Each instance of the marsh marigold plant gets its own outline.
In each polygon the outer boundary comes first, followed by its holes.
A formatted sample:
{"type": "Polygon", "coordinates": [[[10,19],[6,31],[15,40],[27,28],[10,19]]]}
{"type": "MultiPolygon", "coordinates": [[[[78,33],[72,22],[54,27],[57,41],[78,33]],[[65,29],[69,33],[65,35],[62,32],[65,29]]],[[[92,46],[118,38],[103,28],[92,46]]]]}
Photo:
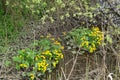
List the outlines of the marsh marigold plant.
{"type": "Polygon", "coordinates": [[[27,73],[31,73],[30,74],[26,76],[29,76],[30,80],[34,80],[35,77],[38,77],[44,75],[46,71],[49,72],[51,72],[56,66],[63,57],[62,49],[63,51],[64,47],[65,46],[62,46],[60,42],[53,37],[51,36],[53,35],[49,34],[46,36],[42,36],[41,35],[40,40],[35,41],[34,46],[33,45],[34,49],[30,49],[30,48],[23,49],[18,51],[18,55],[14,56],[13,59],[16,64],[16,69],[26,71],[26,75],[27,73]]]}
{"type": "Polygon", "coordinates": [[[91,53],[92,53],[96,50],[99,45],[101,45],[102,40],[104,39],[103,36],[104,35],[102,31],[99,31],[101,30],[97,27],[93,27],[92,29],[85,28],[81,28],[75,29],[69,32],[67,36],[66,37],[66,41],[67,39],[68,43],[73,44],[68,46],[69,47],[74,46],[75,45],[80,48],[88,51],[91,53]]]}

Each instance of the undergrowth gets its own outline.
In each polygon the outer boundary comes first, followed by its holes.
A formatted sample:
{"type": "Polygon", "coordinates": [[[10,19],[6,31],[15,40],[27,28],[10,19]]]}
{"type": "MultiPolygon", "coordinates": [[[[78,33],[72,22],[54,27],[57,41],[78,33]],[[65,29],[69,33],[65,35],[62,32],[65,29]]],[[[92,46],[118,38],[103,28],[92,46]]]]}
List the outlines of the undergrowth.
{"type": "MultiPolygon", "coordinates": [[[[120,28],[114,23],[113,16],[118,13],[114,11],[113,7],[109,9],[102,7],[98,4],[95,4],[88,0],[35,0],[1,0],[0,3],[0,53],[1,57],[0,68],[1,68],[0,75],[3,75],[3,77],[0,76],[0,79],[7,79],[7,74],[10,74],[12,70],[14,75],[15,73],[19,72],[19,79],[21,79],[21,73],[22,75],[22,79],[31,79],[31,80],[44,78],[53,80],[55,79],[64,80],[62,79],[68,80],[72,78],[74,79],[89,80],[90,76],[97,80],[105,80],[110,77],[111,72],[114,76],[114,78],[119,80],[120,67],[120,50],[119,52],[120,46],[120,28]],[[17,34],[25,32],[21,32],[25,25],[28,21],[35,21],[39,23],[39,30],[36,25],[36,29],[30,32],[34,34],[26,38],[28,40],[19,43],[16,45],[14,42],[16,42],[18,37],[22,37],[17,34]],[[29,42],[30,37],[34,37],[33,42],[27,46],[23,43],[29,42]],[[17,46],[17,49],[11,49],[12,46],[17,46]],[[34,32],[40,31],[41,31],[40,35],[34,32]],[[51,74],[56,70],[55,75],[51,74]],[[79,75],[79,71],[84,72],[79,75]],[[56,78],[52,78],[52,76],[58,76],[56,78]],[[22,47],[18,46],[22,43],[22,47]],[[48,36],[42,36],[41,34],[46,35],[48,36]],[[62,59],[64,62],[60,63],[62,59]],[[52,33],[53,34],[48,34],[48,32],[52,33]],[[8,44],[12,43],[13,41],[13,45],[8,44]],[[79,77],[77,79],[77,74],[79,77]]],[[[110,4],[112,2],[106,1],[110,4]]],[[[28,27],[32,29],[34,27],[28,27]]]]}

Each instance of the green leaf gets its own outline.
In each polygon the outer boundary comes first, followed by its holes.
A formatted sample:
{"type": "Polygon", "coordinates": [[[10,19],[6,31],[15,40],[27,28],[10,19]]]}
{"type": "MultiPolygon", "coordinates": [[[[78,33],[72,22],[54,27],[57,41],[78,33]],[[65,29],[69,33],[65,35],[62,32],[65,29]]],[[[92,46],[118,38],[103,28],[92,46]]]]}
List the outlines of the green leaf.
{"type": "Polygon", "coordinates": [[[4,64],[7,68],[11,63],[11,61],[6,60],[4,63],[4,64]]]}
{"type": "Polygon", "coordinates": [[[27,73],[23,73],[22,76],[25,76],[23,77],[27,76],[27,73]]]}
{"type": "Polygon", "coordinates": [[[111,35],[106,35],[106,39],[111,45],[112,43],[113,42],[111,37],[109,36],[111,35]]]}
{"type": "Polygon", "coordinates": [[[103,46],[105,46],[107,44],[103,42],[102,45],[103,46]]]}
{"type": "Polygon", "coordinates": [[[49,50],[50,48],[50,46],[46,46],[45,48],[44,46],[44,50],[49,50]]]}
{"type": "Polygon", "coordinates": [[[17,62],[21,62],[20,58],[18,56],[14,56],[13,59],[13,61],[17,62]]]}
{"type": "Polygon", "coordinates": [[[19,70],[20,70],[20,66],[17,64],[16,65],[16,69],[19,70]]]}

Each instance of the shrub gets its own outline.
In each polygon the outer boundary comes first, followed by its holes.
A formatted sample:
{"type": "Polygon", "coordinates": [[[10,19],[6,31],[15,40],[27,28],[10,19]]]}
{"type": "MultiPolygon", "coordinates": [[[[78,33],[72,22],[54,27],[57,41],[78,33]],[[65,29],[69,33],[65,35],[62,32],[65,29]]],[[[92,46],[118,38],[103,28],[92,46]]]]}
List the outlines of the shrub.
{"type": "Polygon", "coordinates": [[[104,39],[103,36],[103,32],[100,31],[98,27],[93,27],[92,29],[84,28],[73,29],[73,30],[69,32],[67,36],[65,37],[66,41],[67,39],[68,49],[75,49],[71,52],[76,53],[76,48],[79,48],[81,50],[82,49],[87,51],[91,53],[92,53],[96,50],[99,45],[101,45],[102,40],[104,39]]]}
{"type": "Polygon", "coordinates": [[[17,33],[20,31],[24,24],[32,19],[33,22],[34,19],[38,19],[41,18],[44,12],[44,11],[47,7],[47,3],[45,1],[41,0],[11,0],[13,1],[9,0],[1,0],[0,3],[0,39],[4,41],[3,39],[8,38],[6,39],[11,39],[12,37],[12,41],[14,37],[15,38],[17,33]]]}
{"type": "Polygon", "coordinates": [[[53,3],[54,5],[47,9],[46,10],[42,18],[41,19],[41,20],[44,25],[46,21],[47,22],[49,21],[51,23],[55,23],[53,22],[57,23],[56,22],[60,23],[65,24],[65,20],[66,22],[70,21],[68,19],[72,18],[76,18],[78,19],[82,18],[82,22],[83,20],[83,16],[86,20],[88,17],[89,21],[93,22],[96,21],[92,18],[97,15],[95,14],[94,13],[97,8],[99,8],[99,5],[98,4],[94,5],[91,5],[90,1],[88,0],[64,0],[66,1],[62,0],[55,0],[53,3]]]}
{"type": "Polygon", "coordinates": [[[60,42],[58,41],[49,34],[49,35],[45,37],[41,36],[43,38],[41,39],[40,40],[35,42],[33,48],[34,49],[26,48],[28,49],[23,49],[18,51],[18,55],[14,56],[13,59],[16,64],[16,69],[21,70],[28,71],[26,72],[27,76],[28,76],[32,79],[30,80],[34,80],[34,77],[40,77],[40,76],[45,74],[45,72],[51,72],[53,68],[54,69],[55,68],[59,61],[59,60],[63,58],[62,50],[65,48],[60,44],[60,42]]]}
{"type": "Polygon", "coordinates": [[[16,15],[20,14],[18,15],[21,16],[27,19],[31,19],[30,18],[34,19],[38,17],[40,17],[38,18],[42,17],[42,13],[43,14],[45,9],[47,8],[47,4],[46,1],[40,0],[21,0],[23,1],[19,0],[14,0],[14,2],[9,0],[6,0],[6,4],[8,11],[7,9],[7,13],[14,15],[12,14],[16,15]]]}

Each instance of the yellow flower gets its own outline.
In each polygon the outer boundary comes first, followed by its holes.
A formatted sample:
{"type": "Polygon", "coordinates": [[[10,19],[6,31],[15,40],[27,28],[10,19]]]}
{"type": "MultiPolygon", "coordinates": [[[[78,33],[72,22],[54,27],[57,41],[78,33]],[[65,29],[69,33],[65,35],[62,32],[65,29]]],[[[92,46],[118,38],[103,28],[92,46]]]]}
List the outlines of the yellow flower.
{"type": "Polygon", "coordinates": [[[58,63],[58,61],[55,61],[52,63],[55,68],[58,63]]]}
{"type": "Polygon", "coordinates": [[[90,53],[94,52],[93,51],[93,48],[90,48],[90,53]]]}
{"type": "Polygon", "coordinates": [[[92,46],[95,47],[95,45],[96,44],[92,43],[92,46]]]}
{"type": "Polygon", "coordinates": [[[47,55],[51,56],[53,54],[48,50],[45,51],[41,53],[47,55]]]}
{"type": "Polygon", "coordinates": [[[62,59],[63,58],[63,54],[61,52],[60,58],[62,59]]]}
{"type": "Polygon", "coordinates": [[[98,34],[95,32],[90,32],[92,33],[88,35],[92,36],[96,36],[98,34]]]}
{"type": "Polygon", "coordinates": [[[100,42],[96,42],[98,43],[99,46],[100,44],[100,42]]]}
{"type": "Polygon", "coordinates": [[[59,51],[55,49],[54,52],[56,53],[60,52],[59,51]]]}
{"type": "Polygon", "coordinates": [[[54,44],[59,45],[60,45],[60,42],[56,41],[55,40],[54,44]]]}
{"type": "Polygon", "coordinates": [[[90,47],[90,53],[91,53],[96,50],[96,47],[90,47]]]}
{"type": "Polygon", "coordinates": [[[30,79],[33,80],[34,80],[34,74],[30,74],[30,79]]]}
{"type": "Polygon", "coordinates": [[[53,66],[56,67],[56,62],[53,62],[53,66]]]}
{"type": "Polygon", "coordinates": [[[36,55],[35,60],[38,61],[38,56],[37,57],[36,55]]]}
{"type": "Polygon", "coordinates": [[[87,41],[84,42],[87,47],[89,43],[88,41],[87,41]]]}
{"type": "Polygon", "coordinates": [[[42,61],[37,64],[39,72],[40,71],[45,72],[47,68],[48,64],[47,65],[46,60],[44,60],[42,61]]]}
{"type": "Polygon", "coordinates": [[[81,39],[81,40],[85,40],[85,36],[84,35],[81,39]]]}
{"type": "Polygon", "coordinates": [[[40,60],[38,59],[40,58],[45,59],[45,56],[41,55],[37,55],[35,58],[36,61],[40,60]]]}
{"type": "Polygon", "coordinates": [[[18,56],[21,58],[22,58],[22,55],[18,56]]]}
{"type": "Polygon", "coordinates": [[[40,57],[44,59],[45,59],[45,56],[41,55],[40,57]]]}
{"type": "Polygon", "coordinates": [[[50,40],[55,41],[55,38],[50,38],[50,40]]]}
{"type": "Polygon", "coordinates": [[[93,27],[92,30],[97,31],[95,32],[99,31],[99,28],[98,27],[93,27]]]}
{"type": "Polygon", "coordinates": [[[80,47],[83,47],[85,43],[83,41],[80,45],[80,47]]]}
{"type": "Polygon", "coordinates": [[[29,67],[25,64],[21,64],[18,66],[25,68],[29,67]]]}
{"type": "Polygon", "coordinates": [[[47,54],[51,52],[49,51],[48,49],[45,53],[47,54]]]}

